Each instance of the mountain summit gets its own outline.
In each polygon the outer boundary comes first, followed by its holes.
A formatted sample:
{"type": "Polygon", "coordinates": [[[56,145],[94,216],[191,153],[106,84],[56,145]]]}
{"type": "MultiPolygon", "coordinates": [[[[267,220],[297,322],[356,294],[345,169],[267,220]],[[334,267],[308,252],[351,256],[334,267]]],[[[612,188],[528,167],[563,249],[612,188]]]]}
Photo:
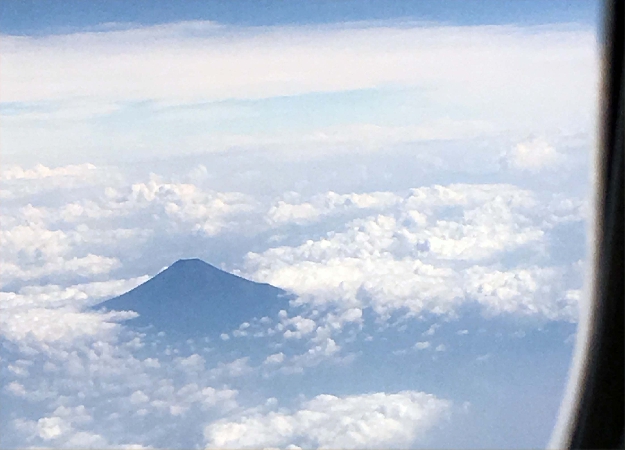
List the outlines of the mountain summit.
{"type": "Polygon", "coordinates": [[[112,310],[133,310],[140,316],[128,323],[141,327],[152,325],[158,330],[182,336],[212,335],[231,331],[239,327],[241,323],[257,318],[274,315],[281,309],[287,308],[289,298],[285,291],[270,285],[253,282],[221,270],[199,259],[189,259],[178,261],[149,280],[121,296],[103,302],[99,305],[112,310]]]}

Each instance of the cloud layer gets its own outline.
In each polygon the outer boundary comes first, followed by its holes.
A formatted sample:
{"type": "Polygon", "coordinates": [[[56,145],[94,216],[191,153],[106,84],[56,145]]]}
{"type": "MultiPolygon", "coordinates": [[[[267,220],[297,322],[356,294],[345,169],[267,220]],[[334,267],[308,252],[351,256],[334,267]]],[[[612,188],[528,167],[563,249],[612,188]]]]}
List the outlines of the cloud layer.
{"type": "MultiPolygon", "coordinates": [[[[102,160],[106,163],[175,155],[231,152],[242,149],[252,153],[268,153],[298,160],[340,153],[385,152],[391,147],[443,140],[491,139],[502,136],[524,139],[535,133],[592,135],[599,64],[594,29],[574,24],[533,27],[510,26],[448,26],[408,22],[369,22],[311,27],[235,27],[206,22],[191,22],[34,37],[4,35],[2,83],[2,144],[7,160],[20,164],[65,159],[72,164],[102,160]]],[[[516,165],[536,167],[536,150],[551,160],[549,153],[537,149],[512,155],[516,165]]]]}
{"type": "MultiPolygon", "coordinates": [[[[300,297],[300,301],[320,305],[330,302],[346,308],[368,306],[384,317],[396,310],[404,310],[414,316],[428,311],[437,314],[453,314],[465,302],[477,302],[490,314],[511,313],[552,319],[575,320],[575,302],[569,299],[559,279],[568,268],[540,267],[520,261],[518,266],[506,267],[500,263],[506,256],[521,252],[534,259],[547,252],[548,234],[559,223],[582,220],[580,208],[572,202],[559,211],[542,202],[533,193],[508,185],[452,185],[414,189],[403,198],[386,192],[386,198],[391,199],[379,213],[364,212],[365,217],[347,221],[343,228],[315,240],[308,240],[300,245],[275,247],[259,254],[248,253],[246,264],[247,272],[255,278],[296,292],[300,297]]],[[[329,210],[324,204],[316,207],[306,202],[289,206],[283,201],[268,211],[273,221],[277,210],[297,212],[302,205],[306,205],[307,216],[289,215],[291,221],[316,220],[329,210]]],[[[351,205],[343,208],[342,213],[349,213],[351,205]]]]}
{"type": "Polygon", "coordinates": [[[589,72],[579,59],[593,54],[593,32],[572,27],[524,28],[508,26],[475,27],[427,26],[412,23],[382,24],[369,23],[314,27],[236,28],[208,22],[183,22],[171,24],[114,31],[40,37],[4,37],[3,101],[12,102],[89,98],[107,101],[151,100],[178,101],[217,100],[227,98],[255,98],[301,94],[309,92],[354,90],[397,84],[436,88],[471,83],[477,93],[511,88],[509,80],[515,79],[512,89],[546,89],[546,72],[551,82],[567,82],[571,90],[559,84],[552,86],[559,93],[580,93],[573,88],[585,83],[589,72]],[[540,71],[527,69],[540,66],[540,71]]]}

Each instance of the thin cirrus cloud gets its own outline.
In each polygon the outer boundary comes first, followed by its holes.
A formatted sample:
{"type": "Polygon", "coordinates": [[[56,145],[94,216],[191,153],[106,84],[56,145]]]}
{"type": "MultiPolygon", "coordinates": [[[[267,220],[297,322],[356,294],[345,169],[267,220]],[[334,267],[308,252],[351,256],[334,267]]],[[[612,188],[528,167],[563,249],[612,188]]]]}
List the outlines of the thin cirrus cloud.
{"type": "Polygon", "coordinates": [[[447,139],[464,139],[513,134],[522,139],[537,128],[549,133],[591,133],[598,62],[593,29],[580,25],[564,24],[537,27],[493,26],[452,26],[406,22],[370,22],[312,27],[235,27],[206,22],[185,22],[148,27],[36,37],[3,36],[2,109],[3,126],[2,145],[9,161],[36,163],[63,156],[68,162],[101,160],[104,153],[109,160],[158,157],[227,151],[235,149],[278,151],[281,158],[301,159],[330,153],[379,150],[406,143],[447,139]],[[287,115],[275,99],[294,98],[287,115]],[[363,93],[363,100],[359,104],[346,94],[363,93]],[[359,105],[337,113],[340,103],[359,105]]]}
{"type": "Polygon", "coordinates": [[[590,31],[573,27],[557,26],[553,28],[479,27],[456,27],[402,23],[394,25],[356,24],[351,26],[242,28],[224,26],[208,22],[184,22],[173,24],[116,31],[37,37],[4,37],[3,102],[27,102],[88,97],[120,101],[136,100],[191,101],[295,95],[310,92],[364,89],[392,84],[426,86],[457,85],[470,82],[483,89],[509,83],[510,75],[516,74],[516,88],[530,87],[550,73],[551,83],[564,80],[577,84],[589,70],[580,63],[593,52],[593,35],[590,31]],[[541,67],[540,71],[527,69],[541,67]],[[517,75],[520,68],[524,76],[517,75]]]}

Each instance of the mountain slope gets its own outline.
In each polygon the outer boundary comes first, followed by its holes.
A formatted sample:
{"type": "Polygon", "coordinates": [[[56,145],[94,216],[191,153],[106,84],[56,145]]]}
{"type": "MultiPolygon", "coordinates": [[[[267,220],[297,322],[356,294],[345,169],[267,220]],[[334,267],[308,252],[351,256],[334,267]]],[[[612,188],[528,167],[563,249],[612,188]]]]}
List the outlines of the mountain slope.
{"type": "Polygon", "coordinates": [[[143,284],[122,295],[97,305],[112,310],[131,310],[139,313],[139,317],[127,323],[130,325],[143,326],[153,325],[158,331],[165,331],[171,334],[185,336],[213,335],[231,331],[244,322],[257,318],[274,315],[281,309],[287,308],[289,298],[285,291],[270,285],[253,282],[221,270],[198,259],[191,259],[178,261],[143,284]]]}

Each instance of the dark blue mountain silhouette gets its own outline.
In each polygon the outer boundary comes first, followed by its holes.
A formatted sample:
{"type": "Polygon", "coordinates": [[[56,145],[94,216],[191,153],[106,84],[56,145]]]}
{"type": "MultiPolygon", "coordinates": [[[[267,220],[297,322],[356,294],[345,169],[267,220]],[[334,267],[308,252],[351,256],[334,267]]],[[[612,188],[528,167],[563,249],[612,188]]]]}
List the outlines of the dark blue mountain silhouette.
{"type": "Polygon", "coordinates": [[[143,284],[122,295],[97,305],[112,310],[131,310],[140,315],[126,324],[143,327],[152,325],[156,330],[179,336],[213,335],[231,331],[244,322],[265,316],[275,316],[279,310],[288,307],[289,295],[283,290],[267,284],[253,282],[221,270],[198,259],[190,259],[178,261],[143,284]]]}

